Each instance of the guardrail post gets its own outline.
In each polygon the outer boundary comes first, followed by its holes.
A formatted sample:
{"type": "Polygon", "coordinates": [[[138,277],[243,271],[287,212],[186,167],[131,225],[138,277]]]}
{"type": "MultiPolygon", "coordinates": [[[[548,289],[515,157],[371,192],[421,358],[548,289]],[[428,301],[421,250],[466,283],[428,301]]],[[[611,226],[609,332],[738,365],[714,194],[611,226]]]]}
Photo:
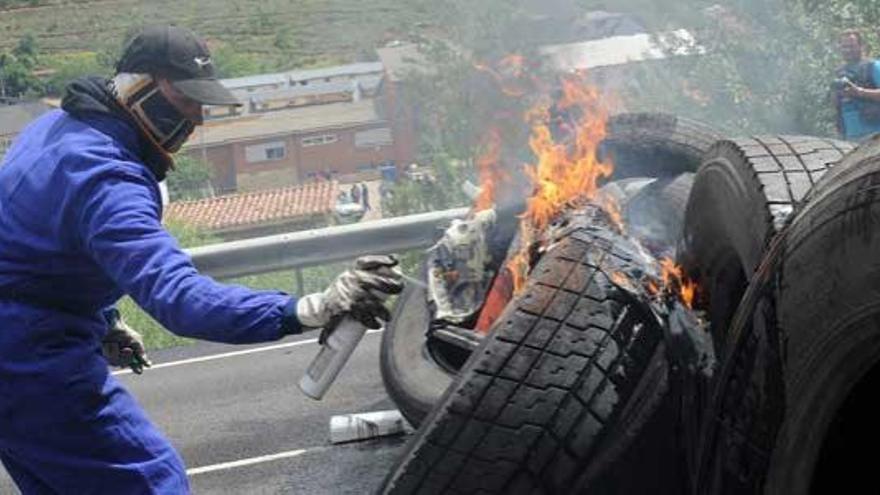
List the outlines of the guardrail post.
{"type": "Polygon", "coordinates": [[[304,281],[303,276],[302,269],[300,268],[295,269],[296,293],[297,296],[301,296],[305,295],[304,281]]]}

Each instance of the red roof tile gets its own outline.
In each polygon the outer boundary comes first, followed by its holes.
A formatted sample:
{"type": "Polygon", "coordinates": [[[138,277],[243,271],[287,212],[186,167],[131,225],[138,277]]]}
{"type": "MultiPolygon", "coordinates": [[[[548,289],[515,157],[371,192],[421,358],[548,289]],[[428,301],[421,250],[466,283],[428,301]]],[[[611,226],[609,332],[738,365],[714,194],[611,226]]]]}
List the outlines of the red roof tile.
{"type": "Polygon", "coordinates": [[[252,192],[191,201],[174,202],[168,205],[165,214],[167,218],[182,221],[195,226],[211,230],[222,230],[267,224],[283,223],[313,216],[331,214],[338,194],[338,184],[334,181],[320,181],[297,186],[252,192]]]}

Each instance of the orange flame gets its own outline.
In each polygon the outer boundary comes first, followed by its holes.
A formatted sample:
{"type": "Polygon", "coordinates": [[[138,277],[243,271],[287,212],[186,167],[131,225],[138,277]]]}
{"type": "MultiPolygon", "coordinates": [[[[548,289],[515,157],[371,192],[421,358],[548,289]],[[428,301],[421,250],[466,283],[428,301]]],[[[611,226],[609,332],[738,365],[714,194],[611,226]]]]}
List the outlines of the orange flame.
{"type": "Polygon", "coordinates": [[[609,219],[614,227],[621,233],[625,232],[625,223],[624,216],[619,204],[613,197],[605,195],[600,195],[596,199],[597,201],[608,215],[609,219]]]}
{"type": "Polygon", "coordinates": [[[684,275],[682,267],[669,258],[664,258],[660,261],[661,269],[662,283],[667,289],[676,290],[677,287],[678,294],[682,301],[689,309],[693,309],[693,304],[697,288],[696,283],[690,280],[684,275]]]}
{"type": "Polygon", "coordinates": [[[502,167],[500,160],[501,138],[498,129],[491,129],[485,137],[482,151],[476,161],[478,171],[481,191],[475,202],[475,211],[479,212],[494,207],[495,199],[497,190],[500,184],[509,180],[509,176],[502,167]]]}
{"type": "MultiPolygon", "coordinates": [[[[583,77],[570,77],[562,80],[562,96],[553,108],[546,102],[531,109],[526,116],[531,125],[530,147],[536,159],[536,163],[526,166],[526,173],[533,183],[534,193],[527,201],[527,208],[520,221],[521,249],[508,265],[513,274],[515,291],[521,290],[529,269],[528,251],[533,243],[535,233],[542,232],[557,214],[569,206],[579,201],[596,199],[600,181],[612,176],[613,164],[600,162],[597,157],[598,146],[606,136],[607,107],[603,103],[598,88],[586,83],[583,77]],[[570,131],[558,141],[551,128],[551,115],[553,111],[573,114],[570,131]]],[[[617,213],[619,219],[619,208],[609,208],[617,213]]]]}
{"type": "Polygon", "coordinates": [[[632,288],[633,284],[628,276],[623,273],[619,271],[612,271],[610,274],[610,278],[612,282],[622,287],[628,288],[632,288]]]}
{"type": "Polygon", "coordinates": [[[538,79],[527,73],[526,58],[519,54],[511,54],[500,60],[497,64],[497,68],[494,68],[484,63],[475,63],[474,66],[477,70],[488,73],[496,82],[501,91],[507,96],[515,98],[523,97],[540,85],[538,79]]]}

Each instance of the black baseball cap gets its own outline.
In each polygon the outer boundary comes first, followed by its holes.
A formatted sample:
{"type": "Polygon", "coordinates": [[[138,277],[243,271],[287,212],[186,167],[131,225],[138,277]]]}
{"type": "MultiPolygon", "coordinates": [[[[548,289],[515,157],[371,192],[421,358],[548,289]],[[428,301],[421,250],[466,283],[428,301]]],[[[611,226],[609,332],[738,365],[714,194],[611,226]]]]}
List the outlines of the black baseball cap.
{"type": "Polygon", "coordinates": [[[169,79],[174,87],[189,98],[206,105],[233,105],[238,106],[243,105],[232,93],[219,82],[211,56],[206,44],[194,33],[184,28],[166,25],[147,27],[129,41],[116,67],[117,73],[140,73],[156,75],[169,79]]]}

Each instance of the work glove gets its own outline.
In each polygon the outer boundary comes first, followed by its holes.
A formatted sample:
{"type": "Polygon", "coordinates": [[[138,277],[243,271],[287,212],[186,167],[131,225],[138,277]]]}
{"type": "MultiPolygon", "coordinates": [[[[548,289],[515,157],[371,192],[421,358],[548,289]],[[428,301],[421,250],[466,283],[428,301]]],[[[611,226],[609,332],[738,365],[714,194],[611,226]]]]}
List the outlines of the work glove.
{"type": "Polygon", "coordinates": [[[324,328],[319,341],[323,343],[342,317],[349,315],[367,327],[373,329],[382,327],[382,321],[390,320],[390,314],[384,304],[391,295],[398,294],[403,290],[402,274],[397,266],[399,261],[393,256],[377,255],[359,257],[355,262],[354,268],[341,272],[324,292],[310,294],[300,298],[297,303],[297,316],[303,327],[324,328]]]}
{"type": "Polygon", "coordinates": [[[145,349],[142,336],[124,322],[116,309],[109,311],[108,318],[110,329],[102,341],[102,352],[110,365],[116,367],[127,367],[137,374],[142,374],[145,367],[150,367],[152,363],[148,359],[145,349]]]}

